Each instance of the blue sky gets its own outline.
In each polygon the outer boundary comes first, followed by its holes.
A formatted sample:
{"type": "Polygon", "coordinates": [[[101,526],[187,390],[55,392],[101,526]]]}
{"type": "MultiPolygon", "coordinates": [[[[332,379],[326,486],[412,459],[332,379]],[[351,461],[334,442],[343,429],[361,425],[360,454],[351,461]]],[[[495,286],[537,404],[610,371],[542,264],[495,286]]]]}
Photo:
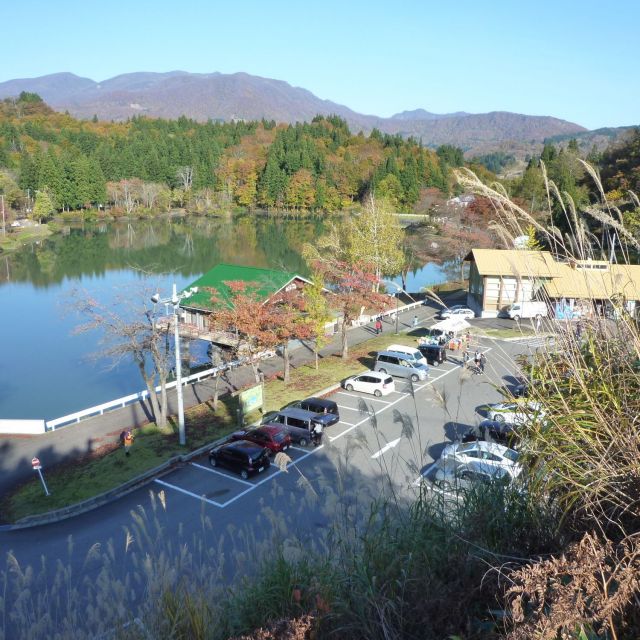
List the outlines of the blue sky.
{"type": "Polygon", "coordinates": [[[283,80],[363,113],[389,116],[399,111],[420,108],[439,113],[462,110],[477,113],[499,110],[564,118],[590,128],[640,124],[640,53],[636,45],[640,20],[640,0],[538,0],[534,3],[520,0],[430,0],[289,2],[282,0],[183,0],[174,3],[163,0],[83,0],[25,0],[3,3],[3,34],[0,43],[0,81],[67,71],[99,81],[133,71],[243,72],[283,80]]]}

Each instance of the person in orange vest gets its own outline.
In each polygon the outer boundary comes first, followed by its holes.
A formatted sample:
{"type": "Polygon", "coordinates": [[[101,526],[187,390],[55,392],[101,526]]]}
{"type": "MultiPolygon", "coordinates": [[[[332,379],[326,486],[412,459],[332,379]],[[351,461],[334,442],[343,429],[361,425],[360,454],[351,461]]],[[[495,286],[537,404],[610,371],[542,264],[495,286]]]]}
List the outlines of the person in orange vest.
{"type": "Polygon", "coordinates": [[[125,435],[123,441],[124,446],[125,450],[125,455],[128,456],[130,455],[130,449],[134,441],[134,437],[131,431],[130,430],[125,433],[125,435]]]}

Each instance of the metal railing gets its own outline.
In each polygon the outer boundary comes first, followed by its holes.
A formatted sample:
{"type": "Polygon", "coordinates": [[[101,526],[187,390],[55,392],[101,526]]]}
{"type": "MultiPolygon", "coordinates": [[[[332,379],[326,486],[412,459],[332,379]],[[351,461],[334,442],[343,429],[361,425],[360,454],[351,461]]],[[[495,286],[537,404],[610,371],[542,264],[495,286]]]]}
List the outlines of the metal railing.
{"type": "MultiPolygon", "coordinates": [[[[134,403],[146,400],[149,396],[148,389],[98,405],[45,422],[45,431],[50,431],[58,428],[75,424],[86,418],[102,415],[106,412],[127,406],[134,403]]],[[[217,376],[225,371],[234,369],[248,363],[249,359],[246,357],[226,363],[219,367],[213,367],[191,375],[182,379],[183,387],[189,384],[194,384],[206,378],[217,376]]],[[[255,356],[260,360],[272,357],[276,354],[272,351],[265,351],[255,356]]],[[[175,379],[164,386],[169,390],[176,387],[175,379]]],[[[156,392],[160,391],[162,387],[156,386],[156,392]]]]}

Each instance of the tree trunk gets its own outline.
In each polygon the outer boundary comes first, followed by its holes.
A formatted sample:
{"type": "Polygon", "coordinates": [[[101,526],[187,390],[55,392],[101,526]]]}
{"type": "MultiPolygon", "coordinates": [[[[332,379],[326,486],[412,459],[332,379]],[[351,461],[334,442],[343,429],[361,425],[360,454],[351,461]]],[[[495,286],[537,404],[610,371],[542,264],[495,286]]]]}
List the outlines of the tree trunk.
{"type": "Polygon", "coordinates": [[[214,390],[212,403],[214,412],[216,412],[218,407],[219,397],[219,382],[221,376],[218,374],[214,376],[214,390]]]}
{"type": "Polygon", "coordinates": [[[348,358],[348,348],[347,325],[347,317],[344,315],[342,325],[342,352],[341,356],[344,360],[348,358]]]}
{"type": "Polygon", "coordinates": [[[259,361],[257,360],[252,356],[250,360],[251,367],[254,375],[256,384],[259,384],[261,380],[260,379],[259,365],[259,361]]]}
{"type": "Polygon", "coordinates": [[[286,385],[290,382],[290,368],[289,347],[289,343],[287,340],[282,347],[282,351],[284,364],[283,375],[283,380],[286,385]]]}

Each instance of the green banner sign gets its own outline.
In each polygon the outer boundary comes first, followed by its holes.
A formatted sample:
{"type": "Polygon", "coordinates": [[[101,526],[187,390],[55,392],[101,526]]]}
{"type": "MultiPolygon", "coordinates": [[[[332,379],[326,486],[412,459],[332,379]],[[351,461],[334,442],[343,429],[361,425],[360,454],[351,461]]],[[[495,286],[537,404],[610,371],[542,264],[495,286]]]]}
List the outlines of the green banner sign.
{"type": "Polygon", "coordinates": [[[257,409],[261,409],[263,405],[263,389],[262,385],[257,385],[240,393],[239,398],[240,405],[243,416],[257,409]]]}

